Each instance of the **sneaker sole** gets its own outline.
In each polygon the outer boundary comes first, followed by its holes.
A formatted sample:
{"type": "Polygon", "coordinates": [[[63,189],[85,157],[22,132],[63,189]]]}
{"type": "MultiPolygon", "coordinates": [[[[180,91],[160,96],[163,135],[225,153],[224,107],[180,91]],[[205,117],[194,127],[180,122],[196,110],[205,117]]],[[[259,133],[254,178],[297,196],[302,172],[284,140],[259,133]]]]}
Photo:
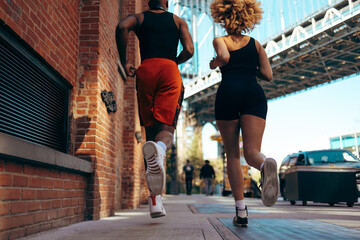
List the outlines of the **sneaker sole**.
{"type": "Polygon", "coordinates": [[[153,203],[151,197],[149,197],[148,200],[150,214],[151,218],[156,218],[164,216],[166,216],[166,212],[165,209],[162,204],[161,197],[157,200],[155,200],[156,202],[156,206],[153,206],[152,203],[153,203]]]}
{"type": "Polygon", "coordinates": [[[248,227],[248,224],[241,224],[233,223],[234,226],[239,227],[248,227]]]}
{"type": "Polygon", "coordinates": [[[167,215],[162,212],[152,212],[154,213],[150,213],[151,218],[157,218],[162,217],[167,215]]]}
{"type": "MultiPolygon", "coordinates": [[[[166,176],[165,175],[164,166],[159,166],[160,170],[161,170],[160,173],[156,174],[151,173],[147,171],[146,172],[146,179],[147,185],[152,195],[161,195],[164,189],[166,176]]],[[[143,149],[143,153],[144,157],[147,162],[147,165],[149,165],[148,160],[150,158],[156,154],[157,150],[156,143],[152,142],[148,142],[144,144],[143,149]]]]}
{"type": "Polygon", "coordinates": [[[264,163],[263,168],[264,174],[266,174],[267,175],[263,177],[267,180],[263,184],[261,196],[264,205],[269,207],[273,206],[276,202],[278,198],[279,190],[279,181],[277,173],[277,164],[275,160],[271,158],[268,158],[264,163]]]}
{"type": "Polygon", "coordinates": [[[240,224],[236,222],[233,220],[233,225],[237,227],[248,227],[248,223],[240,224]]]}

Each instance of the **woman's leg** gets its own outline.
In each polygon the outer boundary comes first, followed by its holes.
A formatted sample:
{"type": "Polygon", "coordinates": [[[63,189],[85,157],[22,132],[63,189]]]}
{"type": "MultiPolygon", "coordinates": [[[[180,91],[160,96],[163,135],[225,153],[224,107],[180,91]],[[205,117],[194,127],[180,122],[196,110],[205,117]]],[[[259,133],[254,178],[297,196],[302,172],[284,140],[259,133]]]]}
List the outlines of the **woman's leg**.
{"type": "Polygon", "coordinates": [[[265,160],[266,156],[260,152],[261,150],[262,139],[265,127],[265,120],[256,116],[252,115],[243,115],[240,119],[241,124],[242,136],[244,145],[244,156],[248,164],[253,167],[259,170],[262,164],[265,160]]]}
{"type": "Polygon", "coordinates": [[[217,125],[220,131],[224,145],[225,150],[227,159],[227,171],[232,191],[235,201],[242,200],[244,199],[243,189],[244,187],[244,180],[242,170],[240,164],[240,153],[239,144],[240,120],[233,120],[229,121],[217,120],[217,125]]]}
{"type": "Polygon", "coordinates": [[[242,133],[244,144],[244,152],[245,158],[249,165],[254,167],[261,171],[262,185],[262,200],[265,206],[273,206],[276,202],[278,197],[279,189],[279,182],[277,172],[277,164],[275,160],[271,158],[266,158],[264,154],[261,153],[261,144],[264,130],[265,126],[265,120],[256,116],[248,115],[241,116],[242,133]],[[264,162],[264,164],[261,168],[261,166],[264,162]]]}

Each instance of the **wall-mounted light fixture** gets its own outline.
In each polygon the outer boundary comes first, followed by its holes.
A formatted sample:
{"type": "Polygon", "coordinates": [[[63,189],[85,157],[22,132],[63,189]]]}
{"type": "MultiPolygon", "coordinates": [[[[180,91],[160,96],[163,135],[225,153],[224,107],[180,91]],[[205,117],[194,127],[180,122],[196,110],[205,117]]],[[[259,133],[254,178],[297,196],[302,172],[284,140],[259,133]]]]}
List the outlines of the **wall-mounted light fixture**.
{"type": "Polygon", "coordinates": [[[114,95],[113,92],[104,90],[101,93],[101,97],[103,102],[105,103],[108,113],[113,112],[115,113],[117,111],[117,107],[116,102],[114,99],[114,95]]]}

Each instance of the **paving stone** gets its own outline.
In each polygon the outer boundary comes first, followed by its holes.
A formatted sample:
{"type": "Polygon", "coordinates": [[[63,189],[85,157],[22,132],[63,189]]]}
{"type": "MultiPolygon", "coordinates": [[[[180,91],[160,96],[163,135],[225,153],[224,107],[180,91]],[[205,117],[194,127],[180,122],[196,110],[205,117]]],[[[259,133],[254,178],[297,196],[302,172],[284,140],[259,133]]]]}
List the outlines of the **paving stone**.
{"type": "Polygon", "coordinates": [[[245,240],[266,239],[272,239],[283,240],[308,239],[322,239],[326,240],[353,239],[360,239],[360,231],[353,229],[338,226],[313,220],[283,219],[249,219],[248,227],[237,227],[232,225],[232,218],[219,218],[220,221],[238,237],[245,240]]]}

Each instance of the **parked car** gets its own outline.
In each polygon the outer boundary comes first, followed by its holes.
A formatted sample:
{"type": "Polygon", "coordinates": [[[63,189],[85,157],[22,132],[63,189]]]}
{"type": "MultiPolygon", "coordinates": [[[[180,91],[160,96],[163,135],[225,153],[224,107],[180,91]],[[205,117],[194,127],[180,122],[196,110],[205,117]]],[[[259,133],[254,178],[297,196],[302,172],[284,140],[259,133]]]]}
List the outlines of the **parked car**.
{"type": "Polygon", "coordinates": [[[317,151],[309,151],[294,153],[285,157],[279,168],[280,190],[281,195],[285,200],[289,200],[293,206],[297,201],[302,201],[303,205],[307,205],[307,201],[322,202],[328,203],[332,206],[338,202],[345,202],[351,208],[360,196],[360,160],[347,150],[319,150],[317,151]]]}

